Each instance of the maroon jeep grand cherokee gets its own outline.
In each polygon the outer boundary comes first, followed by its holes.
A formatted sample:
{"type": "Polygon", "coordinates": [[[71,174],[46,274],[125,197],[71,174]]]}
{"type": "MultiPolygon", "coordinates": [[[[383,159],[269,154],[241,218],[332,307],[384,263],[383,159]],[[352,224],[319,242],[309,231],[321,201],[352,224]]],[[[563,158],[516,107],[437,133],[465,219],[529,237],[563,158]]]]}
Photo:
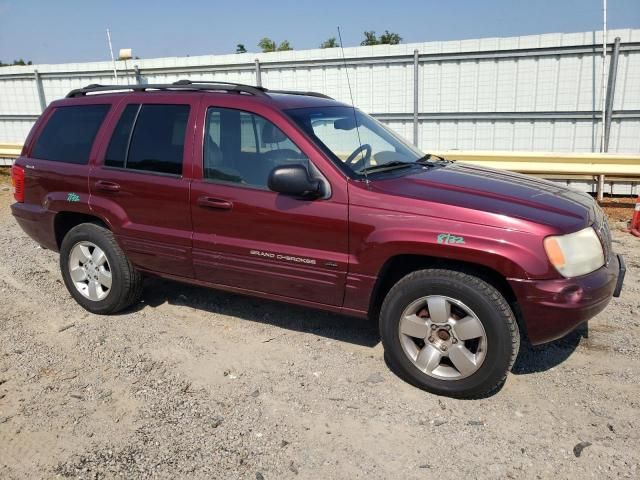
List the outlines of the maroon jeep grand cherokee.
{"type": "Polygon", "coordinates": [[[536,178],[454,162],[420,152],[365,113],[320,94],[276,91],[236,84],[179,82],[170,85],[88,86],[52,103],[35,124],[12,170],[16,202],[11,211],[24,231],[43,247],[60,252],[61,272],[70,294],[89,312],[109,315],[139,300],[143,275],[148,274],[363,317],[379,318],[381,337],[390,361],[407,380],[428,391],[458,397],[486,396],[502,384],[517,355],[521,334],[536,344],[556,339],[601,311],[623,286],[624,262],[612,252],[606,217],[591,197],[536,178]]]}

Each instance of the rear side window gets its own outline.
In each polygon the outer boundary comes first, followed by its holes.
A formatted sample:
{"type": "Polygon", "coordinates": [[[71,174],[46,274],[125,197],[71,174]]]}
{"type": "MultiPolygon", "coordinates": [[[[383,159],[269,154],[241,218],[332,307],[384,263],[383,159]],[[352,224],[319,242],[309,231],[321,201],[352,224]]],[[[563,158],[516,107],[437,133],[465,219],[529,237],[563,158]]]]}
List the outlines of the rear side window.
{"type": "Polygon", "coordinates": [[[97,133],[111,105],[77,105],[77,106],[57,107],[50,117],[36,141],[31,154],[32,158],[75,164],[87,164],[92,146],[97,133]]]}
{"type": "Polygon", "coordinates": [[[170,105],[150,104],[148,105],[127,105],[115,129],[105,156],[105,166],[116,167],[167,174],[182,175],[182,169],[186,128],[190,109],[189,105],[170,105]]]}

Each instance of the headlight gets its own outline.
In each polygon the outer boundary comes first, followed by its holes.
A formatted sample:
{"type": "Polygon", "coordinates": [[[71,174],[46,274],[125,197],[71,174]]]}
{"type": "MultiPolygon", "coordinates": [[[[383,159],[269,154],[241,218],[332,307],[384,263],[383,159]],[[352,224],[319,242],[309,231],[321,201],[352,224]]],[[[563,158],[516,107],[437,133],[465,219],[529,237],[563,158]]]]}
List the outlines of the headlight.
{"type": "Polygon", "coordinates": [[[558,236],[552,236],[545,238],[544,243],[545,250],[550,261],[562,276],[569,278],[586,274],[596,270],[604,265],[604,255],[602,245],[596,233],[593,228],[589,227],[574,233],[558,236]]]}

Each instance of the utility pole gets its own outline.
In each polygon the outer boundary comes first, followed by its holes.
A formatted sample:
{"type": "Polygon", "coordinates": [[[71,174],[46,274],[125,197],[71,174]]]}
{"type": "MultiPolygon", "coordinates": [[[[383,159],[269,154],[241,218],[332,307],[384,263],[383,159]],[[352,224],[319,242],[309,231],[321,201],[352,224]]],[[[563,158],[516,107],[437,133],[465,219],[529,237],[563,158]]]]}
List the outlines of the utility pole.
{"type": "Polygon", "coordinates": [[[603,0],[603,36],[602,59],[601,95],[601,107],[602,111],[601,132],[601,152],[605,152],[605,127],[606,105],[606,70],[607,48],[607,0],[603,0]]]}
{"type": "MultiPolygon", "coordinates": [[[[606,103],[605,99],[606,95],[606,69],[607,47],[607,0],[603,0],[603,35],[602,58],[601,94],[601,106],[602,110],[601,125],[601,143],[600,152],[602,153],[606,152],[605,138],[606,109],[606,103]]],[[[597,190],[597,201],[602,202],[604,198],[604,186],[605,178],[604,174],[598,175],[597,190]]]]}

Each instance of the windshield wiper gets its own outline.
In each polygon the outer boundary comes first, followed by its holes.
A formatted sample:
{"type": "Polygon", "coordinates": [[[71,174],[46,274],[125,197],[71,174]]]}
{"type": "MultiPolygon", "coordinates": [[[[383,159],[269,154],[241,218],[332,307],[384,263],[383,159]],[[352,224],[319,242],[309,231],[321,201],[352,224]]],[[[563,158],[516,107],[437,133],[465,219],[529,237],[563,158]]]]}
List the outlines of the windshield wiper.
{"type": "Polygon", "coordinates": [[[442,157],[434,154],[428,153],[422,157],[415,161],[418,163],[422,163],[426,161],[428,161],[435,158],[436,159],[440,161],[448,162],[450,161],[442,157]]]}
{"type": "Polygon", "coordinates": [[[370,166],[360,170],[358,173],[387,170],[393,170],[403,168],[411,167],[417,165],[411,162],[397,161],[391,161],[378,165],[370,166]]]}

